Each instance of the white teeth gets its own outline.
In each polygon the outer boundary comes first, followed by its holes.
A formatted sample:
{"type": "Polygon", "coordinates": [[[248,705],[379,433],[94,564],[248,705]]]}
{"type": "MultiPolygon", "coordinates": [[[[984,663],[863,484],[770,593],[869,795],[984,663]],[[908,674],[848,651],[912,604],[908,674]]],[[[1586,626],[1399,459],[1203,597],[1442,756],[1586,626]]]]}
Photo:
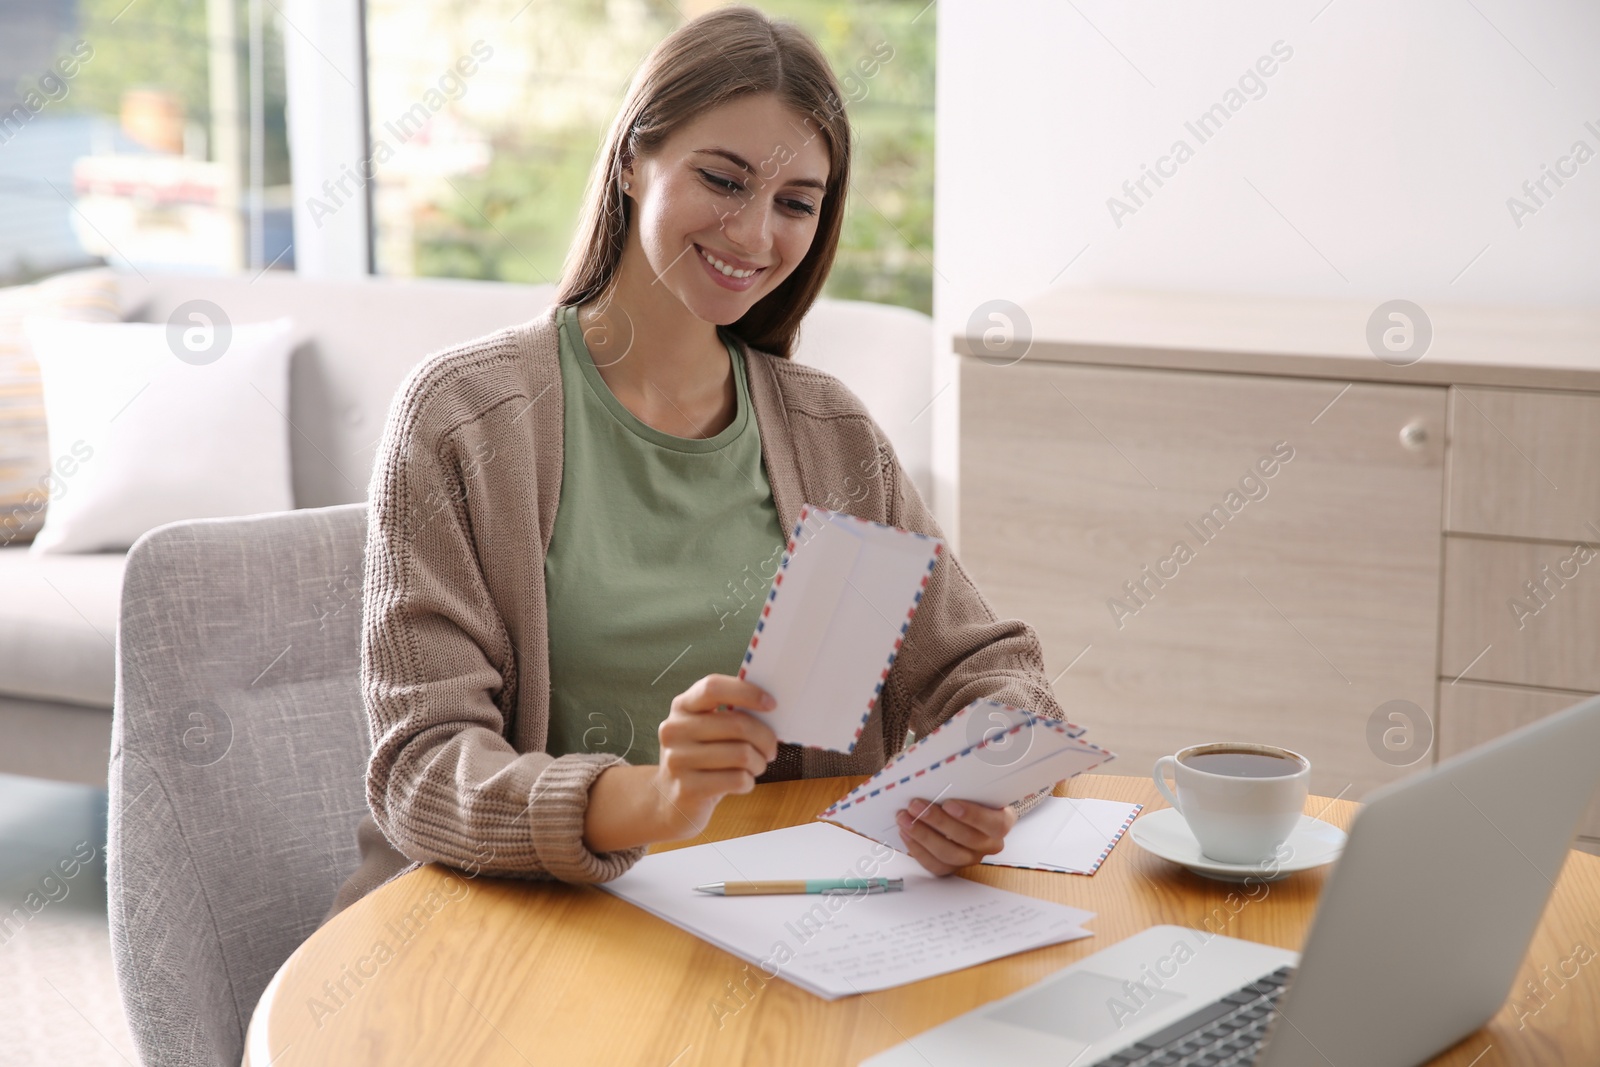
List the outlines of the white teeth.
{"type": "Polygon", "coordinates": [[[737,270],[704,250],[696,246],[703,256],[713,267],[726,276],[741,279],[747,278],[755,274],[758,270],[737,270]]]}

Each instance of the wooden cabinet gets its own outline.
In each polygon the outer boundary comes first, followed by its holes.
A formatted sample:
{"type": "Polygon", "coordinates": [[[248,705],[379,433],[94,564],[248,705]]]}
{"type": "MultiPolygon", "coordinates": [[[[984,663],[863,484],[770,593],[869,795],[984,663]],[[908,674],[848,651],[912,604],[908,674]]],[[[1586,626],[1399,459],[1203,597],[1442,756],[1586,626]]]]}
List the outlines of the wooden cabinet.
{"type": "MultiPolygon", "coordinates": [[[[1120,759],[1107,770],[1144,776],[1156,757],[1195,741],[1245,739],[1285,744],[1312,759],[1314,792],[1351,797],[1600,691],[1600,311],[1547,312],[1433,308],[1434,349],[1406,367],[1375,358],[1363,341],[1370,305],[1064,289],[1023,305],[1033,338],[1022,353],[986,359],[978,336],[953,339],[962,357],[959,549],[963,562],[999,614],[1026,619],[1039,633],[1059,701],[1120,759]],[[1434,742],[1409,760],[1379,743],[1393,709],[1423,717],[1434,742]]],[[[1600,839],[1600,805],[1583,830],[1600,839]]]]}
{"type": "Polygon", "coordinates": [[[1189,743],[1228,739],[1263,740],[1301,751],[1314,763],[1313,791],[1329,795],[1362,791],[1403,772],[1368,750],[1367,720],[1384,702],[1406,699],[1431,714],[1436,670],[1445,391],[1439,388],[1335,383],[1270,377],[1027,363],[1002,367],[971,361],[962,374],[962,561],[999,612],[1023,618],[1038,630],[1060,703],[1119,756],[1115,772],[1143,774],[1157,757],[1189,743]],[[1407,425],[1423,428],[1421,444],[1409,448],[1399,437],[1407,425]]]}

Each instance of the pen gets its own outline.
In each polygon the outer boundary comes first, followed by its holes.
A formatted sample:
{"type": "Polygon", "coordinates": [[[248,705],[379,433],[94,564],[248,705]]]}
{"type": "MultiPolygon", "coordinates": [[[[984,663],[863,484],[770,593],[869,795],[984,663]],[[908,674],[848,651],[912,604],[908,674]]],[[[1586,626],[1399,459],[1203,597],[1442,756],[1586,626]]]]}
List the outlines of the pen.
{"type": "Polygon", "coordinates": [[[717,882],[696,886],[697,891],[713,895],[815,894],[872,894],[903,890],[903,878],[844,878],[836,879],[741,881],[717,882]]]}

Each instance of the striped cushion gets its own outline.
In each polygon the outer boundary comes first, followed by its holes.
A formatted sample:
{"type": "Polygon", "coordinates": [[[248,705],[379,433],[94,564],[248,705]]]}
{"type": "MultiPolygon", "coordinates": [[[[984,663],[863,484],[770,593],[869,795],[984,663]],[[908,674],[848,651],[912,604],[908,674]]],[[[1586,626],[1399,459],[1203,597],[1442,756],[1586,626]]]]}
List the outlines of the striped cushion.
{"type": "Polygon", "coordinates": [[[43,525],[49,497],[50,456],[39,368],[30,351],[21,328],[23,317],[32,314],[88,322],[117,322],[120,317],[117,277],[110,269],[96,268],[63,274],[32,285],[0,289],[0,546],[28,544],[43,525]]]}

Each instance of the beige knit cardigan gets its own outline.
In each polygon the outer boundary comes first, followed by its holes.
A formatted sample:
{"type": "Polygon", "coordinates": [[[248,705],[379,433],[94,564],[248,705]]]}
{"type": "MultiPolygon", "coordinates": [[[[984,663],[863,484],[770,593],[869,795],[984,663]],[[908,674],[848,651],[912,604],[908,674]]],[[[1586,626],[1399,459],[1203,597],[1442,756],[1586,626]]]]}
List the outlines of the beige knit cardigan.
{"type": "MultiPolygon", "coordinates": [[[[621,758],[606,754],[546,755],[549,703],[544,556],[552,535],[563,471],[563,400],[554,305],[532,320],[434,354],[410,370],[391,402],[370,485],[361,643],[361,687],[373,745],[365,779],[371,815],[357,828],[362,863],[337,894],[328,918],[384,882],[428,860],[492,876],[599,882],[618,876],[646,853],[645,847],[595,854],[582,841],[588,790],[595,777],[621,758]]],[[[760,781],[875,773],[902,747],[909,728],[921,737],[978,697],[989,697],[1060,719],[1034,631],[1021,620],[999,620],[952,552],[945,551],[936,567],[856,749],[848,755],[784,744],[760,781]]],[[[822,371],[743,346],[765,467],[782,529],[792,529],[805,502],[938,537],[941,530],[866,407],[841,381],[822,371]]]]}

